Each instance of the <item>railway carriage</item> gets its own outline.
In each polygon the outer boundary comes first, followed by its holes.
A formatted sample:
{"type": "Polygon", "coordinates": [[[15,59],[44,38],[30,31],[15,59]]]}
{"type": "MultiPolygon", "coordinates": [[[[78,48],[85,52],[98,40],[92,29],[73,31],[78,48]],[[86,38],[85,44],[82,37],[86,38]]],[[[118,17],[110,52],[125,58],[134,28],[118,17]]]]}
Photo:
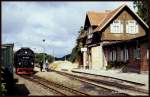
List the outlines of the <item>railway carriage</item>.
{"type": "Polygon", "coordinates": [[[16,74],[33,74],[34,64],[35,55],[33,51],[29,48],[22,48],[18,50],[14,55],[14,61],[16,72],[16,74]]]}

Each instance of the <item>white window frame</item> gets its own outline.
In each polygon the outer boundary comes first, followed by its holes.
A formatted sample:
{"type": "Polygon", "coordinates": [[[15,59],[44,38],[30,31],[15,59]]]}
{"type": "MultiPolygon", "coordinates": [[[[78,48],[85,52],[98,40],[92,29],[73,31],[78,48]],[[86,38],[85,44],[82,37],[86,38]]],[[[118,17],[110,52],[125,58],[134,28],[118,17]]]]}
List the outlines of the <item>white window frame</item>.
{"type": "Polygon", "coordinates": [[[121,20],[115,20],[110,26],[110,32],[113,33],[123,33],[123,23],[122,25],[121,20]]]}
{"type": "Polygon", "coordinates": [[[135,34],[139,32],[138,23],[134,20],[128,20],[126,26],[126,33],[133,34],[135,34]]]}

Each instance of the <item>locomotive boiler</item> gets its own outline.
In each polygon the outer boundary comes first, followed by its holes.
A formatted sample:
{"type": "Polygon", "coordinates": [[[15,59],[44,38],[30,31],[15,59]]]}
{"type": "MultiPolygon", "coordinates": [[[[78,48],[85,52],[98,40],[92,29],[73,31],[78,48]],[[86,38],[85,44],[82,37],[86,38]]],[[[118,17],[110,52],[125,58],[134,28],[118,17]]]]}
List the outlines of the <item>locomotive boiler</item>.
{"type": "Polygon", "coordinates": [[[22,48],[17,51],[16,52],[14,55],[14,62],[15,66],[16,74],[33,74],[34,65],[35,55],[33,51],[29,48],[22,48]]]}

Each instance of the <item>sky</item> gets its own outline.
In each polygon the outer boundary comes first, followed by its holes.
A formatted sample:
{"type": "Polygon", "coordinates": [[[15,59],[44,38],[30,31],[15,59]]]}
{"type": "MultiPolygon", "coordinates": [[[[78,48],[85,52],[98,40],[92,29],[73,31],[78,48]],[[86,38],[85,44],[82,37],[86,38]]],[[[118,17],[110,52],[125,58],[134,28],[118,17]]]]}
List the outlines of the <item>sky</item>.
{"type": "Polygon", "coordinates": [[[55,56],[56,57],[62,57],[67,54],[71,53],[71,52],[73,48],[76,44],[76,40],[79,34],[78,31],[79,31],[81,26],[84,26],[85,18],[87,10],[88,11],[96,11],[98,12],[108,10],[112,10],[118,7],[123,4],[127,4],[131,9],[131,10],[135,11],[133,7],[133,2],[122,2],[124,1],[116,2],[115,1],[109,2],[100,1],[90,2],[66,2],[68,1],[62,2],[25,2],[21,1],[23,2],[2,2],[2,44],[9,43],[14,43],[14,49],[15,51],[21,48],[22,47],[29,47],[36,52],[40,52],[38,53],[44,52],[55,56]],[[45,40],[45,42],[42,41],[45,40]]]}

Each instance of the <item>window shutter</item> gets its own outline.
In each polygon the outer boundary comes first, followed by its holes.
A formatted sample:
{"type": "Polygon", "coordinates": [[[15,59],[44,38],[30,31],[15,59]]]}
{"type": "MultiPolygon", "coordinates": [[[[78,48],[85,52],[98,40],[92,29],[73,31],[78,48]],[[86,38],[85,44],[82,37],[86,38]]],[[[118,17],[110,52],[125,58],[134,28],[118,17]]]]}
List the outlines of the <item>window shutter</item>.
{"type": "Polygon", "coordinates": [[[126,48],[127,52],[127,60],[129,60],[128,48],[127,50],[126,48]]]}
{"type": "Polygon", "coordinates": [[[123,33],[123,24],[120,24],[120,32],[123,33]]]}
{"type": "Polygon", "coordinates": [[[110,26],[110,32],[112,32],[113,28],[111,23],[110,26]]]}
{"type": "Polygon", "coordinates": [[[112,23],[110,26],[111,29],[110,30],[111,33],[115,32],[114,31],[114,27],[112,23]]]}
{"type": "Polygon", "coordinates": [[[123,50],[121,50],[121,61],[123,61],[123,50]]]}
{"type": "Polygon", "coordinates": [[[128,23],[126,26],[126,33],[129,33],[128,27],[128,23]]]}
{"type": "Polygon", "coordinates": [[[147,49],[147,59],[149,59],[149,49],[147,49]]]}
{"type": "Polygon", "coordinates": [[[138,33],[139,32],[139,28],[137,23],[135,29],[136,33],[138,33]]]}

